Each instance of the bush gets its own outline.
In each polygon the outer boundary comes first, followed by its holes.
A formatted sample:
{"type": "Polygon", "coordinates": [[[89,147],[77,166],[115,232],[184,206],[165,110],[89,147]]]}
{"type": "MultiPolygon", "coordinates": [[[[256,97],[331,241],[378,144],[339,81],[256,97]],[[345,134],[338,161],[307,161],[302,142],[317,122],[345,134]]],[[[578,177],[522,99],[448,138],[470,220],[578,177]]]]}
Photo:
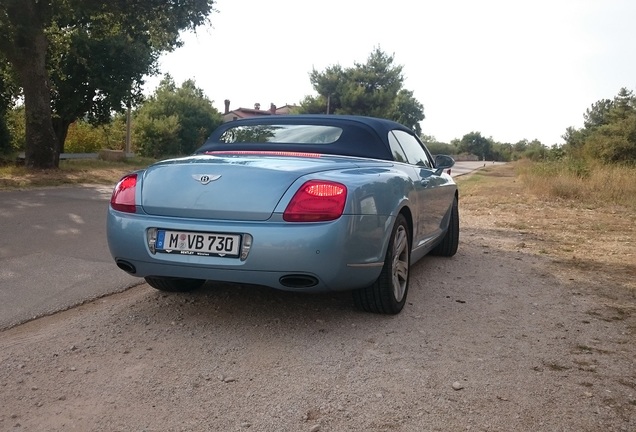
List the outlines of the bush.
{"type": "Polygon", "coordinates": [[[72,123],[69,127],[64,147],[64,153],[97,153],[100,149],[123,150],[125,145],[126,123],[125,116],[119,114],[109,123],[103,125],[95,126],[85,121],[80,120],[72,123]]]}
{"type": "Polygon", "coordinates": [[[71,124],[69,127],[64,147],[64,153],[97,153],[102,146],[101,140],[102,140],[101,134],[97,128],[83,121],[78,121],[71,124]]]}
{"type": "Polygon", "coordinates": [[[139,115],[136,120],[136,148],[138,153],[142,156],[146,157],[159,158],[170,155],[176,155],[181,154],[182,150],[180,144],[179,134],[181,130],[179,119],[177,115],[159,118],[153,118],[143,115],[139,115]]]}
{"type": "Polygon", "coordinates": [[[181,87],[177,87],[170,76],[166,76],[162,81],[154,94],[137,110],[135,118],[135,141],[140,154],[158,158],[166,156],[189,154],[201,146],[212,131],[221,124],[222,119],[220,113],[213,107],[211,102],[204,94],[202,90],[196,87],[194,81],[188,80],[183,83],[181,87]]]}
{"type": "Polygon", "coordinates": [[[599,127],[590,135],[585,144],[584,151],[587,156],[608,163],[625,162],[636,163],[636,114],[629,117],[613,123],[599,127]]]}

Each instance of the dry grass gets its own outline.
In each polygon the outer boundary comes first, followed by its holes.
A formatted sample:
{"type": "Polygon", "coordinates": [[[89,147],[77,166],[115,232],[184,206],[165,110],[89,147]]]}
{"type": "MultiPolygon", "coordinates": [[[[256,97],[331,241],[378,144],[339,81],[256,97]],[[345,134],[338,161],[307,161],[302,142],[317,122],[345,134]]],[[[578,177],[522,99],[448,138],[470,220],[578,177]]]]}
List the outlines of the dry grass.
{"type": "Polygon", "coordinates": [[[521,161],[516,164],[517,172],[530,191],[536,195],[573,200],[593,206],[606,205],[613,205],[626,206],[636,210],[636,167],[612,165],[604,165],[599,163],[576,161],[534,163],[529,161],[521,161]]]}
{"type": "Polygon", "coordinates": [[[73,184],[115,184],[124,174],[149,165],[153,160],[137,158],[122,162],[110,162],[99,160],[71,160],[61,161],[59,169],[43,170],[31,170],[21,166],[0,166],[0,189],[54,186],[73,184]]]}
{"type": "MultiPolygon", "coordinates": [[[[601,171],[592,170],[583,178],[558,172],[548,173],[544,168],[524,164],[510,164],[483,169],[474,174],[459,178],[461,222],[469,229],[481,227],[498,239],[500,247],[507,250],[551,258],[561,277],[571,280],[593,281],[610,289],[604,291],[610,295],[613,289],[624,289],[636,296],[636,195],[636,191],[630,192],[635,183],[636,170],[624,168],[605,168],[601,171]],[[603,172],[608,173],[608,178],[603,178],[603,172]]],[[[621,304],[616,306],[622,309],[628,305],[621,304]]]]}

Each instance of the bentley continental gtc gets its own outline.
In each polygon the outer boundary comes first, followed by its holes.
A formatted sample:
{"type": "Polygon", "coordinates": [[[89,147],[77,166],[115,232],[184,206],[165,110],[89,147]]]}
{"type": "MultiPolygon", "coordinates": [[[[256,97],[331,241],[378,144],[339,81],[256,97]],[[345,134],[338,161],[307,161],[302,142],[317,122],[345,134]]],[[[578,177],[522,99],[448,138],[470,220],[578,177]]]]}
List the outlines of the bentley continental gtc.
{"type": "Polygon", "coordinates": [[[114,188],[107,214],[107,237],[110,251],[117,266],[131,275],[145,278],[150,286],[163,291],[188,291],[198,288],[208,280],[262,285],[282,290],[307,292],[352,291],[354,306],[369,312],[395,314],[401,311],[407,298],[411,265],[429,253],[449,257],[456,253],[459,240],[458,190],[449,172],[455,161],[449,156],[433,156],[412,130],[393,121],[359,116],[320,115],[279,116],[271,115],[228,122],[220,126],[193,155],[162,161],[123,177],[114,188]]]}

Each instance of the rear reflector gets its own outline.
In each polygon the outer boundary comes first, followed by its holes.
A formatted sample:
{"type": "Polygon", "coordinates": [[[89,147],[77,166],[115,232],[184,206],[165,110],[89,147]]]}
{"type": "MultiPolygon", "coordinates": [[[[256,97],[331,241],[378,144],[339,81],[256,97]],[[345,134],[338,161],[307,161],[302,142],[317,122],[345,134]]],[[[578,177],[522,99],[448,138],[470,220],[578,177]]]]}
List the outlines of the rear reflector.
{"type": "Polygon", "coordinates": [[[114,188],[110,203],[111,207],[115,210],[123,212],[132,213],[136,213],[136,205],[135,198],[137,179],[137,174],[131,174],[121,179],[114,188]]]}
{"type": "Polygon", "coordinates": [[[343,184],[327,181],[312,180],[303,184],[293,197],[283,215],[284,220],[290,222],[318,222],[329,221],[337,219],[342,215],[346,203],[347,189],[343,184]]]}

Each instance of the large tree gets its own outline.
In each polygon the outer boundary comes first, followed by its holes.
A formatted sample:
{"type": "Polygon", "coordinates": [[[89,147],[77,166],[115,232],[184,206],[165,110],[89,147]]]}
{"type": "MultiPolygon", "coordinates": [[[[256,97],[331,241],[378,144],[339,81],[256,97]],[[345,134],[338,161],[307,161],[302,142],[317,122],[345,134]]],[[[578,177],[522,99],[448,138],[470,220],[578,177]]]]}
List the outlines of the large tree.
{"type": "Polygon", "coordinates": [[[322,73],[314,69],[310,74],[310,82],[321,98],[314,102],[311,96],[307,96],[305,102],[308,105],[302,105],[305,109],[314,110],[317,108],[308,108],[312,104],[318,102],[318,112],[325,112],[329,114],[333,113],[342,108],[341,96],[344,92],[343,86],[345,82],[345,72],[340,65],[328,66],[322,73]]]}
{"type": "Polygon", "coordinates": [[[458,144],[458,152],[463,153],[469,153],[477,156],[481,159],[485,160],[491,156],[492,140],[489,139],[482,136],[480,132],[474,132],[474,131],[464,135],[458,144]]]}
{"type": "Polygon", "coordinates": [[[70,121],[85,115],[97,121],[109,115],[112,110],[122,109],[138,91],[143,75],[153,72],[159,53],[179,46],[179,31],[195,28],[205,22],[212,10],[214,0],[55,0],[1,0],[0,5],[0,54],[4,55],[14,70],[23,92],[26,111],[26,163],[27,167],[46,168],[56,167],[59,161],[59,153],[70,121]]]}
{"type": "Polygon", "coordinates": [[[51,28],[51,38],[54,42],[50,46],[47,64],[50,75],[52,91],[53,127],[56,137],[56,145],[60,152],[64,152],[64,145],[69,126],[78,119],[86,119],[93,124],[103,124],[110,120],[112,111],[120,111],[125,104],[139,101],[144,76],[156,59],[158,53],[146,41],[135,39],[116,27],[112,27],[105,21],[97,20],[90,29],[78,27],[70,29],[51,28]]]}
{"type": "Polygon", "coordinates": [[[393,110],[390,117],[396,121],[412,128],[418,135],[421,134],[421,130],[420,121],[424,119],[424,110],[423,106],[414,96],[413,91],[401,89],[398,93],[393,103],[393,110]]]}
{"type": "Polygon", "coordinates": [[[339,65],[329,66],[323,72],[313,69],[310,75],[310,82],[319,96],[306,96],[301,103],[301,112],[310,113],[347,114],[364,115],[392,119],[416,130],[419,135],[421,129],[418,123],[425,118],[422,104],[415,98],[413,92],[403,88],[403,66],[394,64],[394,56],[386,54],[379,48],[375,48],[368,57],[366,63],[354,63],[353,67],[343,68],[339,65]]]}

